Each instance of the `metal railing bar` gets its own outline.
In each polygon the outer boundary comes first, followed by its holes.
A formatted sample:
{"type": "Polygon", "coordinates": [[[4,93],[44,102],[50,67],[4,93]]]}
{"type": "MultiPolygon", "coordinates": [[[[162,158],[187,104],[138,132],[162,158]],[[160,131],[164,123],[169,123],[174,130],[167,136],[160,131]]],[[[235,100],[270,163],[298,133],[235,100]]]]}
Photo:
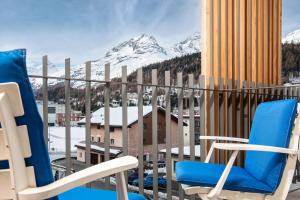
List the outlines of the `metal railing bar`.
{"type": "Polygon", "coordinates": [[[143,69],[141,68],[139,68],[137,74],[137,79],[139,84],[137,85],[138,97],[138,155],[139,165],[138,169],[139,185],[139,193],[142,194],[144,193],[144,141],[143,143],[144,138],[144,134],[143,117],[143,73],[143,69]]]}
{"type": "MultiPolygon", "coordinates": [[[[172,167],[171,150],[172,146],[171,129],[171,108],[170,89],[171,88],[167,87],[165,88],[165,92],[166,112],[166,166],[167,176],[166,174],[167,180],[167,199],[170,200],[172,197],[172,167]]],[[[170,76],[170,71],[165,71],[165,84],[166,86],[170,86],[171,85],[170,76]]]]}
{"type": "MultiPolygon", "coordinates": [[[[85,112],[86,118],[85,116],[86,121],[85,130],[85,140],[86,138],[85,144],[86,142],[85,156],[86,166],[87,168],[91,166],[91,84],[90,82],[86,82],[85,95],[85,112]]],[[[91,62],[86,62],[85,65],[86,78],[88,81],[91,77],[91,62]]],[[[91,187],[91,183],[87,184],[87,187],[91,187]]]]}
{"type": "MultiPolygon", "coordinates": [[[[92,79],[88,80],[89,79],[72,78],[66,79],[68,78],[62,77],[47,76],[35,75],[29,75],[30,78],[52,79],[62,80],[66,80],[84,82],[89,82],[100,83],[105,84],[110,83],[111,86],[116,85],[120,85],[125,84],[128,86],[136,86],[141,85],[147,87],[167,88],[165,87],[167,86],[157,84],[157,85],[141,83],[131,82],[112,81],[108,80],[109,81],[104,81],[92,79]]],[[[300,87],[300,83],[299,85],[283,86],[275,86],[269,87],[271,86],[261,87],[255,87],[241,88],[225,89],[221,90],[215,89],[206,88],[192,87],[188,87],[184,86],[180,87],[173,85],[172,85],[168,88],[175,89],[180,89],[187,90],[192,89],[196,91],[202,90],[205,91],[210,91],[231,92],[235,91],[237,92],[241,92],[244,90],[253,90],[268,89],[272,89],[272,88],[276,89],[300,87]]]]}
{"type": "MultiPolygon", "coordinates": [[[[70,100],[70,80],[65,80],[65,129],[66,141],[65,145],[66,151],[66,174],[69,175],[71,174],[71,132],[70,125],[71,127],[70,121],[71,121],[70,117],[71,113],[70,100]]],[[[65,62],[65,75],[67,78],[70,77],[70,68],[71,62],[70,64],[70,59],[66,59],[65,62]]]]}
{"type": "MultiPolygon", "coordinates": [[[[195,123],[194,102],[194,90],[190,89],[192,90],[189,90],[189,121],[190,143],[190,160],[194,161],[195,159],[195,123]]],[[[193,74],[189,74],[188,80],[189,84],[189,86],[193,86],[194,84],[194,79],[193,74]]]]}
{"type": "MultiPolygon", "coordinates": [[[[105,89],[104,94],[105,94],[104,101],[104,124],[105,128],[104,139],[104,144],[105,154],[104,152],[105,161],[109,161],[110,159],[109,155],[110,141],[110,86],[109,82],[110,78],[110,64],[106,64],[105,67],[105,81],[108,83],[105,85],[105,89]]],[[[105,180],[105,186],[108,190],[110,183],[110,177],[106,177],[105,180]]]]}
{"type": "MultiPolygon", "coordinates": [[[[157,116],[157,89],[154,85],[152,88],[152,133],[152,134],[153,162],[153,199],[158,199],[158,132],[157,125],[158,121],[157,116]]],[[[152,84],[156,85],[158,81],[157,78],[157,69],[153,69],[152,72],[152,84]]]]}
{"type": "MultiPolygon", "coordinates": [[[[44,137],[45,143],[49,150],[49,138],[48,121],[48,80],[44,78],[42,87],[43,93],[43,125],[44,137]]],[[[42,61],[43,72],[43,76],[47,76],[48,74],[48,58],[47,56],[43,56],[42,61]]]]}
{"type": "MultiPolygon", "coordinates": [[[[128,154],[128,126],[127,128],[128,123],[128,119],[127,102],[127,86],[126,84],[122,84],[122,136],[123,152],[123,156],[129,155],[128,154]]],[[[127,82],[127,66],[123,66],[122,69],[122,82],[127,82]]],[[[125,174],[126,184],[128,181],[128,175],[126,171],[125,174]]]]}

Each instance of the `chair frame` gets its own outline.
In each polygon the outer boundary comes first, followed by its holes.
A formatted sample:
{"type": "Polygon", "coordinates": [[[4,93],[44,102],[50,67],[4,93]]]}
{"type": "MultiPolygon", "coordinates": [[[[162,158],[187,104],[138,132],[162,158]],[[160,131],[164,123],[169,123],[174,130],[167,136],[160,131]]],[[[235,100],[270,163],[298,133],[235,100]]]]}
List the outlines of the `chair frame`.
{"type": "Polygon", "coordinates": [[[88,183],[100,178],[106,177],[111,175],[116,174],[117,184],[117,194],[119,200],[128,200],[127,189],[124,173],[127,170],[138,167],[138,160],[134,157],[130,156],[126,156],[101,163],[70,175],[48,185],[40,187],[36,187],[35,182],[34,167],[26,167],[24,159],[30,157],[31,153],[26,126],[17,126],[16,124],[15,117],[24,115],[21,97],[18,85],[15,83],[6,83],[4,84],[0,84],[0,120],[2,128],[0,131],[0,145],[3,145],[0,149],[0,160],[8,160],[10,169],[0,170],[0,199],[27,200],[37,200],[48,199],[71,189],[88,183]]]}
{"type": "Polygon", "coordinates": [[[235,199],[244,200],[286,200],[293,178],[296,166],[297,160],[300,154],[299,148],[300,126],[300,121],[299,117],[296,117],[289,145],[289,148],[280,148],[271,146],[257,145],[246,144],[250,141],[246,139],[227,137],[207,136],[200,136],[200,140],[211,140],[212,144],[204,163],[209,163],[213,155],[214,149],[224,150],[228,150],[233,151],[229,160],[218,182],[214,188],[210,187],[191,186],[182,184],[181,185],[183,189],[187,195],[198,195],[201,199],[206,200],[215,200],[220,199],[237,200],[235,199]],[[237,156],[240,151],[253,151],[270,152],[287,154],[288,156],[281,180],[281,181],[276,191],[272,194],[267,194],[255,193],[236,191],[227,190],[223,189],[224,185],[237,156]],[[226,141],[231,143],[217,143],[220,141],[226,141]],[[240,142],[238,143],[232,143],[233,142],[240,142]]]}

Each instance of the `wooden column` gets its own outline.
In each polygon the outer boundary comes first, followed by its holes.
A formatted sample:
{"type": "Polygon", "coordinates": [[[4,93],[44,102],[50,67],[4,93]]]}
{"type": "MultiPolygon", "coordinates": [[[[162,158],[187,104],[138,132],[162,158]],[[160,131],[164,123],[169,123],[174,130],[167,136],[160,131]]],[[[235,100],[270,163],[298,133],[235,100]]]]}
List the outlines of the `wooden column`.
{"type": "MultiPolygon", "coordinates": [[[[282,7],[282,0],[202,0],[202,15],[203,13],[202,34],[203,43],[202,52],[202,67],[201,71],[205,78],[205,88],[219,89],[219,80],[223,80],[224,88],[235,88],[263,85],[281,85],[281,47],[282,7]]],[[[219,102],[219,96],[215,93],[207,92],[206,98],[205,129],[206,135],[212,135],[231,136],[235,137],[239,134],[243,135],[245,133],[236,133],[246,129],[239,123],[245,115],[241,111],[245,109],[250,122],[250,110],[242,108],[243,104],[249,103],[248,100],[243,102],[240,94],[236,93],[228,93],[224,95],[224,102],[219,102]],[[224,131],[219,131],[219,127],[220,117],[225,120],[224,127],[224,131]],[[226,105],[223,112],[220,112],[219,103],[226,105]],[[211,96],[215,96],[213,103],[211,96]]],[[[218,159],[217,153],[215,158],[218,159]]]]}
{"type": "Polygon", "coordinates": [[[282,16],[281,9],[282,0],[203,0],[203,45],[202,68],[202,74],[207,77],[206,83],[208,83],[208,77],[213,75],[216,85],[220,77],[225,80],[229,79],[259,83],[264,84],[272,84],[276,85],[281,84],[281,20],[282,16]]]}

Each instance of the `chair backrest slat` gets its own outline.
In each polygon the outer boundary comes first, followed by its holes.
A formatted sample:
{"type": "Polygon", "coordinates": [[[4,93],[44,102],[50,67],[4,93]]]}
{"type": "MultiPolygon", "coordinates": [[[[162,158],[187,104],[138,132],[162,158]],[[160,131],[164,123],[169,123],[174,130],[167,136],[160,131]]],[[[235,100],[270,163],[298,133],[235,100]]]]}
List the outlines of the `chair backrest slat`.
{"type": "MultiPolygon", "coordinates": [[[[24,126],[19,126],[18,125],[17,130],[22,146],[23,154],[24,154],[24,158],[28,158],[31,157],[31,151],[29,139],[28,134],[27,128],[24,124],[24,126]]],[[[2,129],[0,129],[0,161],[3,160],[8,160],[9,158],[9,150],[7,146],[4,144],[6,144],[5,137],[4,133],[2,129]]]]}
{"type": "Polygon", "coordinates": [[[13,113],[15,117],[23,116],[24,115],[24,111],[22,101],[20,94],[19,88],[17,84],[15,83],[1,83],[0,86],[0,93],[4,92],[9,98],[11,105],[13,105],[12,108],[13,113]]]}
{"type": "Polygon", "coordinates": [[[10,169],[5,169],[7,170],[0,170],[0,186],[1,184],[0,191],[0,199],[14,199],[15,195],[14,191],[12,189],[11,178],[11,174],[10,169]]]}

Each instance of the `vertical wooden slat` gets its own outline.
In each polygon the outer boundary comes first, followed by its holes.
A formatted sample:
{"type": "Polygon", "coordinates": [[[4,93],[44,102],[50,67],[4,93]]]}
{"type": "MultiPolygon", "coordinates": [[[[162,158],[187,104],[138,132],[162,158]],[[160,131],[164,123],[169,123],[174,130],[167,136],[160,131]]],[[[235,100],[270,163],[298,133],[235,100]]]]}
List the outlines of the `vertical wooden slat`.
{"type": "Polygon", "coordinates": [[[234,38],[234,80],[239,80],[240,78],[240,40],[240,20],[241,22],[240,13],[240,0],[234,0],[234,38]]]}
{"type": "Polygon", "coordinates": [[[202,29],[203,43],[203,57],[206,59],[201,59],[201,72],[203,72],[203,74],[207,75],[212,73],[211,67],[212,65],[212,47],[213,41],[212,43],[213,34],[212,36],[213,28],[212,21],[213,9],[212,4],[213,6],[213,1],[208,1],[204,0],[202,5],[203,11],[202,9],[203,16],[202,25],[203,23],[202,29]]]}
{"type": "MultiPolygon", "coordinates": [[[[104,78],[106,83],[105,84],[105,88],[104,95],[105,93],[104,102],[105,105],[104,110],[104,132],[105,130],[104,137],[104,145],[105,153],[104,158],[105,156],[105,161],[108,161],[110,158],[110,92],[111,94],[110,87],[110,64],[105,64],[105,73],[104,71],[105,76],[104,78]]],[[[105,184],[106,188],[108,188],[110,184],[110,179],[111,178],[107,177],[105,179],[105,184]]]]}
{"type": "Polygon", "coordinates": [[[278,58],[278,0],[273,0],[274,4],[273,5],[273,32],[274,36],[273,41],[273,68],[274,68],[273,72],[274,82],[272,83],[277,84],[278,82],[278,70],[277,68],[279,67],[278,58]]]}
{"type": "MultiPolygon", "coordinates": [[[[194,101],[194,91],[193,89],[189,89],[189,124],[190,142],[190,160],[195,160],[195,126],[194,122],[195,124],[194,101]]],[[[191,88],[195,87],[194,86],[194,78],[193,74],[189,74],[188,78],[189,86],[191,88]]]]}
{"type": "Polygon", "coordinates": [[[248,81],[252,81],[252,0],[247,0],[246,7],[246,44],[246,59],[247,59],[246,63],[247,73],[246,78],[248,81]]]}
{"type": "Polygon", "coordinates": [[[264,0],[263,3],[263,34],[264,32],[263,39],[264,45],[263,49],[264,61],[264,73],[263,80],[264,78],[265,83],[270,84],[269,75],[269,38],[269,27],[268,25],[270,16],[269,15],[269,0],[264,0]]]}
{"type": "Polygon", "coordinates": [[[157,117],[157,87],[156,85],[158,84],[157,77],[157,69],[153,69],[152,72],[152,85],[155,85],[153,86],[152,87],[152,138],[153,150],[152,148],[153,156],[153,197],[154,199],[158,199],[158,143],[157,122],[158,124],[157,117]]]}
{"type": "Polygon", "coordinates": [[[48,124],[48,77],[47,79],[48,73],[48,56],[43,56],[42,60],[43,66],[43,102],[43,125],[44,137],[45,143],[47,147],[48,149],[49,147],[49,141],[48,124]]]}
{"type": "MultiPolygon", "coordinates": [[[[200,136],[204,136],[206,135],[205,130],[205,93],[207,93],[203,90],[200,90],[200,125],[200,136]]],[[[200,141],[200,157],[202,162],[204,162],[206,157],[205,141],[201,140],[200,141]]],[[[200,87],[201,89],[205,88],[205,78],[202,74],[199,78],[200,87]]]]}
{"type": "Polygon", "coordinates": [[[221,76],[221,61],[220,57],[221,53],[221,32],[220,34],[221,26],[221,10],[220,8],[221,4],[221,0],[212,0],[213,2],[213,25],[214,29],[213,46],[213,63],[214,77],[218,77],[221,76]]]}
{"type": "Polygon", "coordinates": [[[166,71],[165,74],[165,89],[166,109],[166,150],[167,148],[166,155],[166,160],[167,180],[167,199],[171,199],[172,197],[172,167],[171,150],[172,146],[171,129],[171,108],[170,89],[171,84],[170,79],[170,71],[166,71]]]}
{"type": "Polygon", "coordinates": [[[65,149],[66,147],[66,173],[67,175],[71,174],[71,128],[70,130],[71,122],[70,124],[71,118],[70,120],[71,116],[70,95],[70,59],[68,58],[69,59],[65,59],[65,100],[65,126],[66,144],[65,149]]]}
{"type": "Polygon", "coordinates": [[[277,40],[277,51],[278,57],[277,66],[276,66],[278,70],[277,75],[278,80],[277,83],[278,85],[282,84],[282,65],[282,0],[278,0],[278,13],[277,15],[278,19],[276,20],[278,20],[277,24],[278,22],[277,33],[278,31],[277,40]]]}
{"type": "Polygon", "coordinates": [[[228,47],[227,51],[228,59],[228,79],[233,79],[234,65],[234,51],[233,47],[234,43],[233,41],[234,39],[234,30],[233,21],[234,17],[233,0],[228,0],[228,47]]]}
{"type": "Polygon", "coordinates": [[[137,79],[138,87],[137,85],[138,99],[138,144],[138,153],[139,167],[138,172],[139,176],[139,193],[142,194],[144,193],[144,157],[143,159],[144,153],[144,144],[143,146],[144,140],[144,136],[143,117],[143,86],[142,88],[143,80],[143,69],[141,68],[139,68],[137,72],[137,79]]]}
{"type": "Polygon", "coordinates": [[[274,65],[275,67],[273,60],[273,51],[274,45],[273,40],[274,36],[273,31],[274,33],[273,26],[273,12],[274,14],[273,8],[274,0],[270,0],[269,3],[269,42],[270,40],[269,47],[269,73],[270,83],[273,84],[274,82],[273,71],[274,65]]]}
{"type": "Polygon", "coordinates": [[[241,0],[239,1],[240,3],[239,7],[240,11],[239,15],[240,17],[240,29],[239,34],[240,44],[239,49],[240,55],[239,53],[240,60],[240,64],[239,62],[240,68],[240,75],[239,80],[243,81],[246,80],[246,73],[247,69],[246,62],[246,13],[246,0],[241,0]]]}
{"type": "Polygon", "coordinates": [[[86,165],[87,168],[90,167],[91,163],[91,81],[90,83],[91,77],[91,63],[90,61],[85,63],[86,82],[85,99],[85,106],[86,124],[85,131],[86,149],[86,153],[85,157],[86,165]]]}
{"type": "Polygon", "coordinates": [[[221,0],[221,40],[221,77],[224,78],[228,77],[228,59],[227,55],[228,47],[228,0],[221,0]]]}
{"type": "Polygon", "coordinates": [[[257,19],[258,13],[258,0],[252,0],[252,81],[257,82],[258,80],[258,48],[257,50],[258,44],[258,39],[257,35],[258,31],[258,17],[257,19]]]}
{"type": "Polygon", "coordinates": [[[264,2],[262,0],[258,0],[257,3],[257,51],[257,70],[258,82],[263,83],[264,64],[264,53],[263,48],[264,50],[263,32],[264,29],[263,24],[263,6],[264,2]]]}

